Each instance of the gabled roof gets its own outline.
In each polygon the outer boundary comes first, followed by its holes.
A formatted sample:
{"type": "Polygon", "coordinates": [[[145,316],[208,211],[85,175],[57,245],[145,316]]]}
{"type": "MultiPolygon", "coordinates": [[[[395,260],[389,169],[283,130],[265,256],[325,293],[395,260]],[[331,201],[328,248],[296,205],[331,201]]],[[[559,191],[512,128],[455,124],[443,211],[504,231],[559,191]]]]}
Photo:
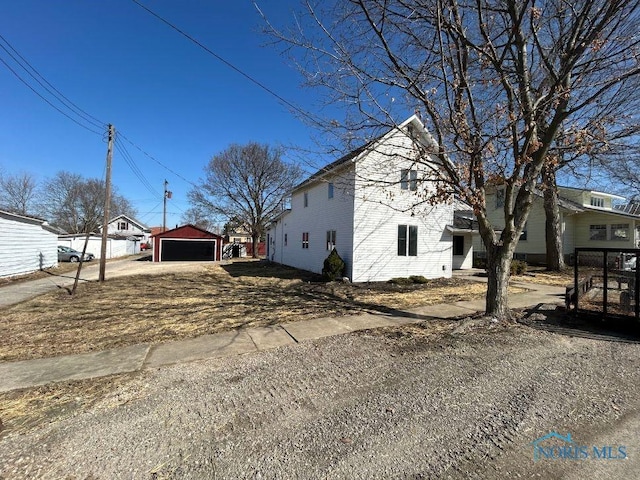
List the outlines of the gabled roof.
{"type": "Polygon", "coordinates": [[[204,229],[191,224],[185,224],[187,225],[180,226],[170,230],[166,230],[165,232],[161,232],[151,236],[154,237],[161,237],[170,234],[172,234],[178,231],[186,229],[190,229],[198,231],[209,236],[219,238],[224,238],[219,235],[204,229]]]}
{"type": "Polygon", "coordinates": [[[146,231],[150,231],[149,227],[146,226],[140,222],[126,215],[122,214],[115,217],[108,222],[110,224],[114,223],[120,219],[124,219],[140,228],[141,230],[146,231]]]}
{"type": "Polygon", "coordinates": [[[375,145],[379,143],[393,132],[400,131],[413,125],[423,139],[425,143],[435,144],[434,140],[417,116],[413,115],[402,123],[390,129],[386,132],[343,156],[322,168],[313,174],[294,188],[294,192],[311,184],[325,176],[338,170],[358,160],[363,154],[373,150],[375,145]]]}

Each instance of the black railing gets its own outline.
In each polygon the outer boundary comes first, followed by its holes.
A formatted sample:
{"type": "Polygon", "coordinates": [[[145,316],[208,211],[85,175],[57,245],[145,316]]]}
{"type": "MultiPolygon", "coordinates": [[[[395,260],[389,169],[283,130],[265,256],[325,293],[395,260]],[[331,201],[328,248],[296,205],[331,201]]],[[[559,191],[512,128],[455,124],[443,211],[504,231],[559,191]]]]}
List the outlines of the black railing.
{"type": "Polygon", "coordinates": [[[640,249],[590,248],[576,248],[574,260],[574,285],[572,289],[568,288],[566,298],[567,307],[574,306],[574,313],[579,314],[594,315],[603,319],[610,318],[621,318],[640,319],[640,270],[637,266],[637,260],[640,255],[640,249]]]}

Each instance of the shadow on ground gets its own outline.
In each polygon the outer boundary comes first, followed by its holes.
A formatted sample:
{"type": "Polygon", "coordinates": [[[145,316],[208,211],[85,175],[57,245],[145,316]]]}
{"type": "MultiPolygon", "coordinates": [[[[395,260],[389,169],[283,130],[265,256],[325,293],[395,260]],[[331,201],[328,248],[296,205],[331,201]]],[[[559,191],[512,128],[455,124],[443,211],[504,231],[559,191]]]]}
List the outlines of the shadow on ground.
{"type": "Polygon", "coordinates": [[[256,260],[254,261],[246,260],[232,262],[227,264],[221,264],[221,266],[230,276],[235,277],[252,276],[264,278],[275,278],[291,280],[301,280],[305,282],[322,282],[322,277],[314,273],[278,264],[264,260],[256,260]]]}
{"type": "Polygon", "coordinates": [[[531,327],[568,336],[600,340],[640,344],[640,325],[633,320],[608,319],[604,320],[588,316],[576,315],[567,312],[564,308],[551,305],[540,305],[526,310],[519,322],[531,327]]]}

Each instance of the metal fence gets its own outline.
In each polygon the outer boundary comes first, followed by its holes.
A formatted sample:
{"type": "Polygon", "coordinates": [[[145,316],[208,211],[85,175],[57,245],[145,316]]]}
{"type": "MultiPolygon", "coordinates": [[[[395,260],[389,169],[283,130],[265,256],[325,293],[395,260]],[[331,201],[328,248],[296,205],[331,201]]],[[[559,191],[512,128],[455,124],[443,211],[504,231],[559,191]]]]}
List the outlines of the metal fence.
{"type": "Polygon", "coordinates": [[[588,248],[576,248],[574,259],[574,287],[567,290],[567,307],[573,306],[575,314],[595,316],[604,319],[614,318],[619,319],[640,319],[640,304],[638,300],[640,292],[640,271],[637,267],[637,259],[640,254],[640,249],[588,248]]]}

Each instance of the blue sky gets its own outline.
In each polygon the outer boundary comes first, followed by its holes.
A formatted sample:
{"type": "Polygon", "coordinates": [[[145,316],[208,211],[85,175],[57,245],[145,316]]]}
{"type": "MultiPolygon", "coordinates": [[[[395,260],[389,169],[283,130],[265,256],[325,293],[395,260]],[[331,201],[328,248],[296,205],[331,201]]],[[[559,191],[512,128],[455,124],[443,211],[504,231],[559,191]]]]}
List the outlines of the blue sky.
{"type": "MultiPolygon", "coordinates": [[[[187,180],[196,183],[209,159],[232,143],[260,142],[312,148],[313,132],[274,98],[128,0],[95,1],[79,0],[23,0],[0,3],[0,34],[54,86],[78,106],[104,123],[112,123],[117,131],[187,180]]],[[[20,82],[4,65],[0,63],[0,168],[11,174],[26,172],[43,181],[61,170],[81,173],[84,177],[103,177],[107,145],[102,136],[87,131],[60,114],[20,82]]],[[[261,33],[262,20],[250,0],[220,1],[196,0],[180,1],[144,0],[144,4],[286,99],[306,109],[314,109],[314,92],[301,89],[299,76],[274,47],[264,46],[271,40],[261,33]]],[[[118,150],[114,151],[113,184],[137,207],[139,220],[150,226],[162,224],[162,189],[165,177],[174,196],[168,203],[167,225],[171,227],[179,223],[182,212],[188,208],[187,193],[191,185],[153,161],[125,142],[126,149],[156,192],[151,193],[134,174],[118,150]]],[[[290,23],[291,10],[299,4],[295,1],[275,1],[258,2],[265,14],[279,23],[290,23]]],[[[28,78],[1,49],[0,56],[24,77],[28,78]]]]}

